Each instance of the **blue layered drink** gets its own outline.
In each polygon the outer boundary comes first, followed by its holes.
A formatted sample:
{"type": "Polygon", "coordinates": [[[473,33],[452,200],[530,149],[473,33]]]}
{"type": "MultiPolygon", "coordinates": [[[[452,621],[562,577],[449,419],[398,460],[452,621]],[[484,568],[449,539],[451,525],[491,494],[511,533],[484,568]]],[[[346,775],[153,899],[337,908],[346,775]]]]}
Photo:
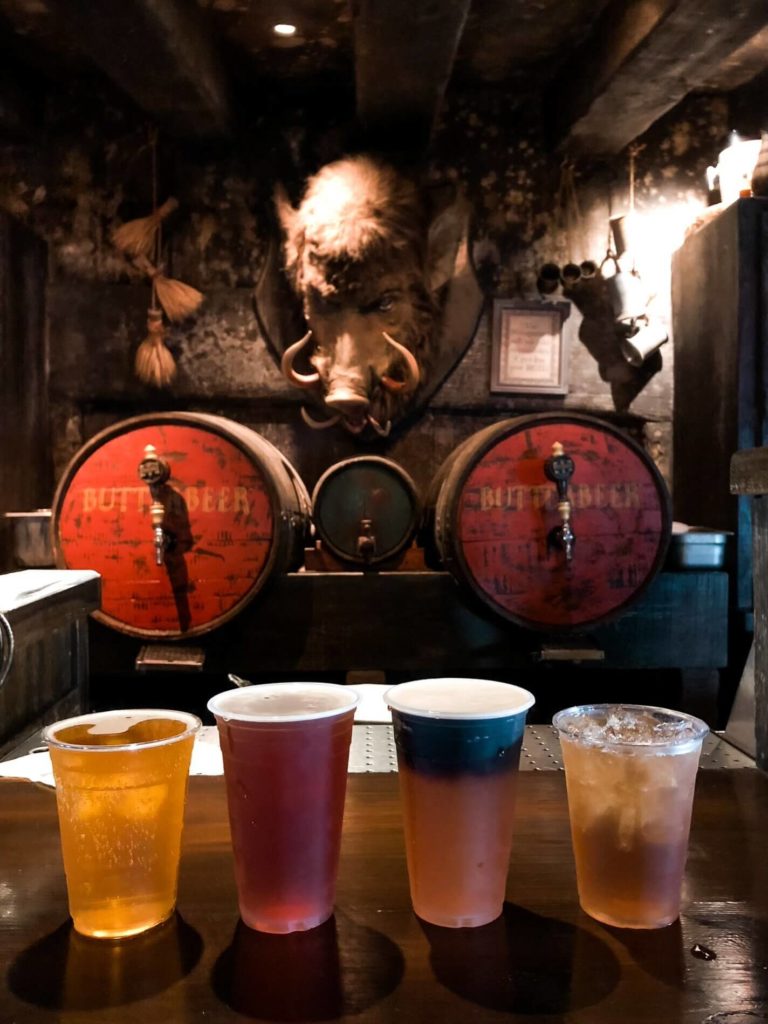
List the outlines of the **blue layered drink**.
{"type": "Polygon", "coordinates": [[[527,690],[497,681],[452,678],[419,680],[395,686],[384,694],[392,713],[397,750],[409,879],[414,912],[427,922],[448,927],[472,927],[487,924],[502,913],[513,834],[515,791],[526,713],[535,700],[527,690]]]}

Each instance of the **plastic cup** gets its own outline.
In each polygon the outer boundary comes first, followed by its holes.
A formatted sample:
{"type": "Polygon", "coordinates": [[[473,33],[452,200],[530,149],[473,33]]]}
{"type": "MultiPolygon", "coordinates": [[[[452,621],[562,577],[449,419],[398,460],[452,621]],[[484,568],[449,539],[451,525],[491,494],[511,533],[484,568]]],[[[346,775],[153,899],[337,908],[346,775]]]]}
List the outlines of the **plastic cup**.
{"type": "Polygon", "coordinates": [[[255,930],[276,934],[307,930],[324,923],[333,913],[351,737],[357,694],[345,686],[311,682],[254,685],[216,695],[207,704],[217,721],[223,757],[240,914],[244,923],[255,930]]]}
{"type": "Polygon", "coordinates": [[[144,932],[169,918],[175,909],[183,816],[190,759],[195,736],[202,723],[194,715],[173,711],[138,709],[87,714],[56,723],[44,730],[54,770],[62,850],[70,910],[76,932],[96,938],[121,938],[144,932]]]}
{"type": "Polygon", "coordinates": [[[387,690],[384,696],[392,712],[398,759],[410,890],[414,913],[429,923],[453,928],[482,926],[502,914],[512,844],[516,782],[526,714],[534,702],[532,694],[518,687],[496,681],[448,678],[412,681],[387,690]]]}
{"type": "Polygon", "coordinates": [[[619,927],[645,929],[666,927],[679,917],[683,875],[686,858],[696,775],[703,741],[709,730],[704,722],[689,715],[654,707],[616,704],[576,706],[557,713],[552,721],[559,733],[565,769],[571,829],[580,905],[587,914],[604,923],[619,927]]]}

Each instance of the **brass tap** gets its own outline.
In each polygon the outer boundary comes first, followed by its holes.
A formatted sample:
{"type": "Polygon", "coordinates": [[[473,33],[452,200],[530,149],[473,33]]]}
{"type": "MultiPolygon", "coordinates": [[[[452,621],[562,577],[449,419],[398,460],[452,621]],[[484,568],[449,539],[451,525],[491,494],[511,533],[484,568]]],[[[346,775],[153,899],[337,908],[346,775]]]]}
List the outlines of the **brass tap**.
{"type": "Polygon", "coordinates": [[[170,476],[170,467],[166,461],[159,456],[154,445],[149,444],[145,447],[143,460],[139,463],[138,474],[141,480],[148,484],[152,501],[150,508],[150,516],[153,534],[155,557],[155,565],[160,566],[164,565],[165,551],[169,542],[169,538],[164,527],[165,507],[161,499],[161,488],[170,476]]]}
{"type": "Polygon", "coordinates": [[[165,513],[165,508],[161,501],[153,501],[150,507],[150,514],[153,531],[154,546],[155,552],[155,564],[161,567],[164,563],[164,556],[167,540],[163,524],[165,513]]]}
{"type": "Polygon", "coordinates": [[[360,532],[358,536],[356,545],[358,555],[362,557],[365,562],[371,561],[376,552],[376,539],[373,530],[373,524],[371,518],[365,517],[360,520],[360,532]]]}
{"type": "Polygon", "coordinates": [[[559,499],[557,508],[561,518],[561,525],[553,529],[550,534],[550,542],[564,550],[566,562],[570,562],[573,558],[574,548],[576,538],[571,525],[572,506],[568,496],[568,486],[575,469],[575,465],[573,459],[565,453],[563,445],[559,442],[555,442],[552,446],[552,455],[545,462],[544,469],[546,477],[556,484],[559,499]]]}

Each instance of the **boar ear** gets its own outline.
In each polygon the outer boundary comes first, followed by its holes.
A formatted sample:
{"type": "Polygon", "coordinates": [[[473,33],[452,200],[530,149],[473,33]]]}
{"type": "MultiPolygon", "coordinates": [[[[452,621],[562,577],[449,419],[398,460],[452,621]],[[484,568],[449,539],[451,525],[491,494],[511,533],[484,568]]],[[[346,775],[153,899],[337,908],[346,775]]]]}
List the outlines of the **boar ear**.
{"type": "Polygon", "coordinates": [[[285,188],[280,182],[274,187],[273,198],[277,215],[284,233],[289,237],[295,229],[295,225],[297,216],[297,211],[293,208],[285,188]]]}
{"type": "Polygon", "coordinates": [[[434,294],[456,274],[456,262],[467,232],[469,208],[465,200],[454,193],[452,200],[442,207],[433,217],[428,229],[427,252],[427,275],[430,291],[434,294]]]}
{"type": "Polygon", "coordinates": [[[276,211],[283,233],[283,244],[285,260],[285,269],[290,274],[294,273],[298,259],[299,239],[300,232],[298,211],[293,207],[286,191],[282,184],[278,183],[275,187],[273,197],[276,211]]]}

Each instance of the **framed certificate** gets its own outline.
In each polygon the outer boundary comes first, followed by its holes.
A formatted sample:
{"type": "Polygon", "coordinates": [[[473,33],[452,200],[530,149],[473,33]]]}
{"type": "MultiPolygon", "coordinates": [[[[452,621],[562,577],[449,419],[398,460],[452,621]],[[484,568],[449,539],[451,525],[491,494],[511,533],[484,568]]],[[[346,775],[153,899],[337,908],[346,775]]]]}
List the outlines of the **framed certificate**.
{"type": "Polygon", "coordinates": [[[570,311],[570,304],[566,302],[528,302],[509,299],[496,299],[493,305],[491,391],[502,393],[514,392],[567,395],[567,361],[562,326],[570,311]]]}

